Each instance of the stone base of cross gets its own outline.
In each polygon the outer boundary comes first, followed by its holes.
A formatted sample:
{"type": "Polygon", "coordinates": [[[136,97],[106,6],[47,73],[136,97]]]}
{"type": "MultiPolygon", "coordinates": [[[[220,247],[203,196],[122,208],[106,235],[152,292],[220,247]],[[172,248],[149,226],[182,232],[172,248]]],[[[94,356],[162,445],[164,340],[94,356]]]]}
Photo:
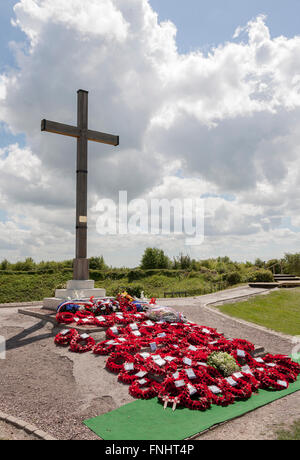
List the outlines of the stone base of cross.
{"type": "Polygon", "coordinates": [[[41,130],[47,132],[73,137],[77,139],[76,204],[76,245],[75,258],[73,264],[73,280],[68,281],[66,290],[57,289],[54,298],[44,300],[44,306],[48,308],[58,303],[65,299],[88,298],[92,296],[99,297],[105,296],[105,289],[94,289],[94,280],[89,280],[89,262],[87,256],[87,186],[88,164],[88,141],[92,141],[115,146],[119,145],[119,136],[117,136],[88,129],[88,92],[84,90],[78,90],[77,109],[77,126],[73,126],[47,120],[43,119],[41,125],[41,130]]]}

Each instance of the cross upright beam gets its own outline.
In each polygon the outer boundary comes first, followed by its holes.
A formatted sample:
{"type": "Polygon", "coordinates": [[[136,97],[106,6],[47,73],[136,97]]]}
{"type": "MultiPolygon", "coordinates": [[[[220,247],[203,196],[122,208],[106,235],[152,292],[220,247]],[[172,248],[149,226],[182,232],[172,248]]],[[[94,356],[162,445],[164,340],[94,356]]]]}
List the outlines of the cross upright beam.
{"type": "Polygon", "coordinates": [[[47,132],[59,134],[77,138],[77,165],[76,196],[76,246],[75,257],[73,267],[73,280],[89,280],[89,263],[87,257],[87,185],[88,163],[88,140],[115,146],[119,145],[119,136],[93,131],[88,129],[88,91],[82,90],[78,90],[77,95],[77,126],[72,126],[43,119],[41,125],[41,130],[47,132]]]}

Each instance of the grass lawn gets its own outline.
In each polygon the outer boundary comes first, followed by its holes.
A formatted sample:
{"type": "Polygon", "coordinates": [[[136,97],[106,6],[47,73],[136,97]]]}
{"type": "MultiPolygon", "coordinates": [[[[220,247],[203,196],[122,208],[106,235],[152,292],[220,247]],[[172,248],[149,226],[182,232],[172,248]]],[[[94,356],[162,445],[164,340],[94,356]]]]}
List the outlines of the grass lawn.
{"type": "Polygon", "coordinates": [[[296,420],[298,421],[295,421],[289,430],[282,429],[277,432],[278,438],[278,440],[300,440],[300,420],[296,420]]]}
{"type": "Polygon", "coordinates": [[[227,304],[217,307],[222,312],[228,315],[261,325],[273,330],[291,335],[300,335],[300,288],[295,288],[291,289],[282,289],[272,292],[267,295],[258,296],[246,301],[231,304],[227,304]]]}

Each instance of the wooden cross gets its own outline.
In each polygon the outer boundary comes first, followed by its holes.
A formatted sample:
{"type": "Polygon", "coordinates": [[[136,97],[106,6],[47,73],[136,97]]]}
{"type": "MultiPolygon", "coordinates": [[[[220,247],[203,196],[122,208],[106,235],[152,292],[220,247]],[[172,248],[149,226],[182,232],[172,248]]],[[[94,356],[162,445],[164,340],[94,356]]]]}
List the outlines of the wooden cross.
{"type": "Polygon", "coordinates": [[[119,145],[119,136],[116,136],[88,129],[88,91],[82,90],[78,90],[77,121],[77,126],[72,126],[51,121],[46,120],[42,120],[41,125],[41,130],[49,132],[73,137],[77,138],[77,174],[76,197],[76,255],[73,266],[73,280],[89,280],[89,262],[87,258],[87,184],[88,162],[88,140],[101,143],[108,144],[115,146],[119,145]]]}

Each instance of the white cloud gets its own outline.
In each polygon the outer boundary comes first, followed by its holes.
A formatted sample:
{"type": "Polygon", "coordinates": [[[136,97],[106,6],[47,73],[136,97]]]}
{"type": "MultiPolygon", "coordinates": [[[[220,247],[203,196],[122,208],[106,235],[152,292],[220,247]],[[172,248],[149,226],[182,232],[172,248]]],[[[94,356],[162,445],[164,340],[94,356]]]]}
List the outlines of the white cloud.
{"type": "MultiPolygon", "coordinates": [[[[200,52],[179,55],[176,45],[176,27],[170,21],[159,23],[157,15],[146,0],[94,0],[62,2],[58,0],[20,0],[15,7],[15,24],[25,32],[28,38],[27,47],[16,46],[18,68],[0,76],[0,120],[5,121],[12,133],[26,133],[27,146],[22,149],[14,144],[0,151],[0,204],[9,215],[1,232],[10,234],[11,225],[22,230],[25,224],[28,253],[57,257],[67,254],[72,257],[73,212],[75,196],[75,170],[76,144],[72,139],[40,132],[40,119],[46,118],[67,123],[76,123],[76,89],[81,88],[90,90],[90,128],[120,134],[120,148],[90,144],[89,167],[89,203],[91,209],[100,197],[116,197],[119,190],[128,190],[129,199],[140,197],[192,197],[207,196],[206,242],[199,251],[207,254],[225,250],[237,257],[265,254],[281,255],[293,243],[297,251],[297,228],[284,228],[289,219],[294,227],[299,225],[299,171],[300,37],[289,39],[282,36],[271,39],[265,18],[261,16],[238,28],[233,36],[235,40],[218,47],[205,56],[200,52]]],[[[113,263],[128,264],[128,246],[135,265],[145,245],[160,244],[171,253],[184,250],[181,239],[99,237],[95,232],[95,216],[91,213],[90,232],[90,253],[105,252],[113,263]],[[116,247],[120,254],[112,254],[116,247]]],[[[25,242],[22,236],[13,254],[22,253],[25,242]]]]}

